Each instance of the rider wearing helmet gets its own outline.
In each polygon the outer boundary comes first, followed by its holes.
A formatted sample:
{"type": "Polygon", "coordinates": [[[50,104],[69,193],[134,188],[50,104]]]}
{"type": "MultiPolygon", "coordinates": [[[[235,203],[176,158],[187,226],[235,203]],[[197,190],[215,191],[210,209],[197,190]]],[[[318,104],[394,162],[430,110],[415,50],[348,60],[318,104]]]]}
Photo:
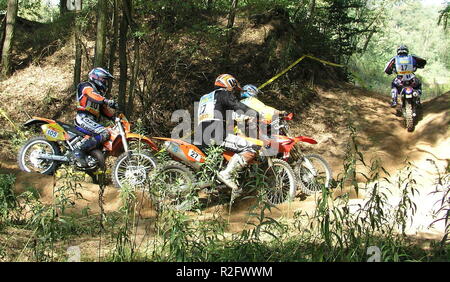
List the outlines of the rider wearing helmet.
{"type": "Polygon", "coordinates": [[[223,137],[226,130],[226,115],[227,111],[241,111],[248,115],[257,116],[257,113],[237,99],[237,96],[242,90],[238,81],[232,75],[226,74],[219,75],[214,83],[215,89],[210,93],[202,96],[200,100],[197,114],[198,120],[198,131],[203,136],[196,136],[196,140],[201,137],[201,143],[203,146],[211,144],[211,140],[214,140],[216,144],[220,144],[228,150],[235,152],[235,153],[228,163],[227,167],[218,173],[218,179],[233,190],[233,197],[237,196],[242,192],[231,176],[245,167],[251,160],[255,158],[257,149],[254,145],[248,142],[245,138],[229,133],[223,141],[223,137]]]}
{"type": "Polygon", "coordinates": [[[86,167],[87,165],[85,152],[87,152],[93,149],[110,138],[110,134],[103,125],[99,124],[100,117],[104,116],[112,120],[113,114],[109,111],[108,107],[117,109],[118,105],[113,100],[107,99],[104,96],[109,87],[111,80],[115,78],[106,70],[97,66],[89,72],[88,76],[89,80],[86,82],[81,82],[77,87],[77,94],[76,98],[77,102],[77,112],[74,123],[75,123],[77,129],[91,137],[85,138],[79,143],[75,144],[73,154],[75,158],[82,167],[86,167]]]}
{"type": "Polygon", "coordinates": [[[258,112],[263,118],[267,120],[272,120],[273,115],[282,115],[287,113],[284,111],[280,111],[272,107],[266,105],[257,98],[258,94],[262,92],[255,86],[250,84],[244,86],[241,92],[241,102],[258,112]]]}
{"type": "Polygon", "coordinates": [[[414,55],[410,55],[407,46],[402,45],[397,48],[397,56],[393,57],[388,63],[385,68],[384,72],[389,75],[393,73],[397,74],[396,78],[392,81],[391,86],[391,92],[392,100],[391,107],[395,107],[397,104],[397,97],[402,88],[403,83],[410,83],[412,87],[418,91],[420,96],[422,93],[422,86],[420,80],[413,73],[419,68],[424,68],[427,62],[423,59],[414,55]]]}

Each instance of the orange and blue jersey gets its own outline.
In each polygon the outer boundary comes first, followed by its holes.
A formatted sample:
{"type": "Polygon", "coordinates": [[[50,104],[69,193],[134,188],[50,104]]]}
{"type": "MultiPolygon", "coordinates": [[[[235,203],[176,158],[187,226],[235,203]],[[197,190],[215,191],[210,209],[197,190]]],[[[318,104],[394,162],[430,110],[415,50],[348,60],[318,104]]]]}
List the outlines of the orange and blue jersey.
{"type": "Polygon", "coordinates": [[[111,118],[114,115],[109,110],[105,102],[105,97],[101,95],[91,83],[87,82],[83,82],[78,85],[77,90],[77,112],[83,112],[88,113],[94,116],[98,120],[101,115],[111,118]]]}

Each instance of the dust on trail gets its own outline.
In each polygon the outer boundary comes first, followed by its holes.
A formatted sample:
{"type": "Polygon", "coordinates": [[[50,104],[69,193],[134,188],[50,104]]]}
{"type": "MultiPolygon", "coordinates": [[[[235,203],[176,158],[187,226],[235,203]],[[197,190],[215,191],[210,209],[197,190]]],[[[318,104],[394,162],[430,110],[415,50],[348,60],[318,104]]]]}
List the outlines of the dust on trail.
{"type": "MultiPolygon", "coordinates": [[[[442,193],[434,193],[436,189],[436,182],[439,176],[438,170],[443,173],[450,160],[450,93],[423,102],[423,117],[418,123],[413,132],[408,132],[405,127],[403,118],[395,114],[396,110],[389,107],[390,97],[351,86],[347,88],[319,90],[319,96],[315,104],[302,114],[307,120],[296,128],[297,133],[318,138],[319,144],[315,147],[309,146],[305,149],[321,153],[330,163],[333,168],[334,176],[343,169],[343,161],[350,132],[346,125],[351,124],[357,129],[357,141],[367,163],[378,158],[382,165],[391,175],[389,179],[395,183],[399,177],[405,177],[405,167],[409,161],[413,170],[412,176],[417,182],[420,193],[412,198],[417,205],[417,211],[412,220],[412,224],[407,231],[412,234],[429,232],[440,233],[444,230],[443,221],[432,228],[427,228],[434,221],[433,212],[439,207],[438,203],[442,198],[442,193]]],[[[399,191],[393,187],[390,202],[394,203],[399,200],[399,191]]],[[[366,168],[361,165],[358,169],[362,172],[367,172],[366,168]]],[[[354,199],[353,203],[361,203],[364,199],[354,199]]],[[[450,187],[440,187],[446,189],[450,187]]]]}
{"type": "MultiPolygon", "coordinates": [[[[318,153],[325,157],[332,166],[335,178],[341,170],[350,134],[347,125],[351,123],[357,129],[360,148],[367,160],[378,157],[394,179],[400,175],[398,171],[404,167],[406,160],[410,160],[419,173],[416,179],[421,187],[420,194],[414,198],[418,205],[418,212],[410,229],[411,233],[427,232],[429,223],[432,221],[431,212],[440,194],[429,194],[435,189],[436,169],[427,159],[433,160],[442,172],[450,159],[450,137],[449,130],[450,116],[449,111],[450,93],[424,102],[424,116],[411,134],[403,127],[403,118],[396,116],[396,110],[389,107],[389,97],[348,85],[335,89],[317,89],[318,95],[309,108],[297,115],[291,126],[295,134],[313,137],[320,143],[316,145],[302,145],[305,152],[318,153]]],[[[198,220],[208,219],[214,214],[220,214],[229,224],[228,232],[235,232],[252,227],[251,223],[258,219],[249,216],[249,210],[255,201],[247,198],[232,205],[231,210],[227,204],[214,205],[203,210],[201,215],[191,213],[192,218],[198,220]]],[[[21,192],[32,186],[38,190],[44,203],[51,203],[53,199],[53,190],[56,184],[53,177],[19,172],[14,164],[2,163],[1,170],[17,174],[16,192],[21,192]]],[[[305,197],[303,196],[290,203],[285,203],[274,208],[269,216],[276,218],[292,218],[296,211],[311,212],[315,209],[315,196],[305,197]]],[[[87,207],[93,213],[99,213],[98,198],[99,185],[84,183],[79,191],[84,199],[75,201],[72,211],[79,211],[87,207]]],[[[106,212],[116,211],[122,206],[118,189],[107,186],[104,195],[105,201],[104,208],[106,212]]],[[[138,201],[142,203],[141,216],[143,224],[157,215],[151,206],[151,202],[145,194],[138,193],[138,201]]],[[[365,201],[352,192],[350,196],[354,201],[365,201]]],[[[148,235],[145,226],[141,226],[140,236],[148,235]]],[[[392,201],[398,200],[398,195],[393,191],[392,201]]],[[[441,232],[443,226],[437,226],[434,231],[441,232]]],[[[339,195],[343,191],[335,191],[335,195],[339,195]]]]}

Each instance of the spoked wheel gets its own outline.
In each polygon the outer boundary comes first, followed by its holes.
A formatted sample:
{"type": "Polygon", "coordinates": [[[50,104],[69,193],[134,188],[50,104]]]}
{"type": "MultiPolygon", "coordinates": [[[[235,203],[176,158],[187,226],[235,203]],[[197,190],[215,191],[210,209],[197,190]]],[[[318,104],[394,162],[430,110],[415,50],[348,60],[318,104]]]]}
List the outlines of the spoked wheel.
{"type": "Polygon", "coordinates": [[[49,141],[44,137],[34,137],[27,141],[25,145],[23,145],[18,155],[18,165],[22,171],[31,172],[35,172],[43,174],[52,175],[56,170],[58,166],[58,162],[53,160],[49,160],[40,158],[40,155],[46,154],[51,155],[61,155],[60,150],[57,144],[53,142],[49,141]]]}
{"type": "Polygon", "coordinates": [[[294,168],[297,178],[298,183],[301,191],[306,195],[310,195],[321,192],[323,188],[328,189],[330,186],[332,176],[332,172],[330,166],[324,158],[319,155],[314,154],[310,154],[305,156],[299,161],[298,161],[294,168]]]}
{"type": "Polygon", "coordinates": [[[153,176],[156,176],[152,179],[150,192],[151,194],[157,210],[162,210],[164,208],[181,211],[191,210],[197,201],[197,194],[194,186],[195,178],[190,168],[180,163],[173,161],[169,161],[153,176]]]}
{"type": "Polygon", "coordinates": [[[288,163],[282,160],[277,159],[273,159],[272,162],[273,162],[272,166],[268,167],[265,171],[264,175],[267,182],[266,198],[268,202],[274,205],[280,204],[287,201],[291,200],[295,197],[296,191],[296,183],[295,176],[294,172],[291,167],[288,163]]]}
{"type": "Polygon", "coordinates": [[[148,182],[149,176],[151,172],[155,169],[157,164],[155,159],[147,153],[134,151],[125,152],[118,157],[113,167],[112,174],[113,183],[116,188],[121,188],[125,185],[129,185],[137,188],[141,190],[145,187],[148,182]]]}

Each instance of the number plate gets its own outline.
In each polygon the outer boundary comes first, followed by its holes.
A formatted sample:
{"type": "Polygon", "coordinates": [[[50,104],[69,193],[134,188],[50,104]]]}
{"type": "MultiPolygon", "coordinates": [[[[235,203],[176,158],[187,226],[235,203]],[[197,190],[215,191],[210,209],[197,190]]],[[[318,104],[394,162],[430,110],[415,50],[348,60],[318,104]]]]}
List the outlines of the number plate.
{"type": "Polygon", "coordinates": [[[191,149],[188,152],[189,157],[190,157],[199,162],[200,162],[201,158],[201,155],[199,154],[195,151],[191,149]]]}
{"type": "Polygon", "coordinates": [[[47,135],[53,138],[57,138],[58,134],[59,133],[51,129],[48,129],[46,133],[47,135]]]}

